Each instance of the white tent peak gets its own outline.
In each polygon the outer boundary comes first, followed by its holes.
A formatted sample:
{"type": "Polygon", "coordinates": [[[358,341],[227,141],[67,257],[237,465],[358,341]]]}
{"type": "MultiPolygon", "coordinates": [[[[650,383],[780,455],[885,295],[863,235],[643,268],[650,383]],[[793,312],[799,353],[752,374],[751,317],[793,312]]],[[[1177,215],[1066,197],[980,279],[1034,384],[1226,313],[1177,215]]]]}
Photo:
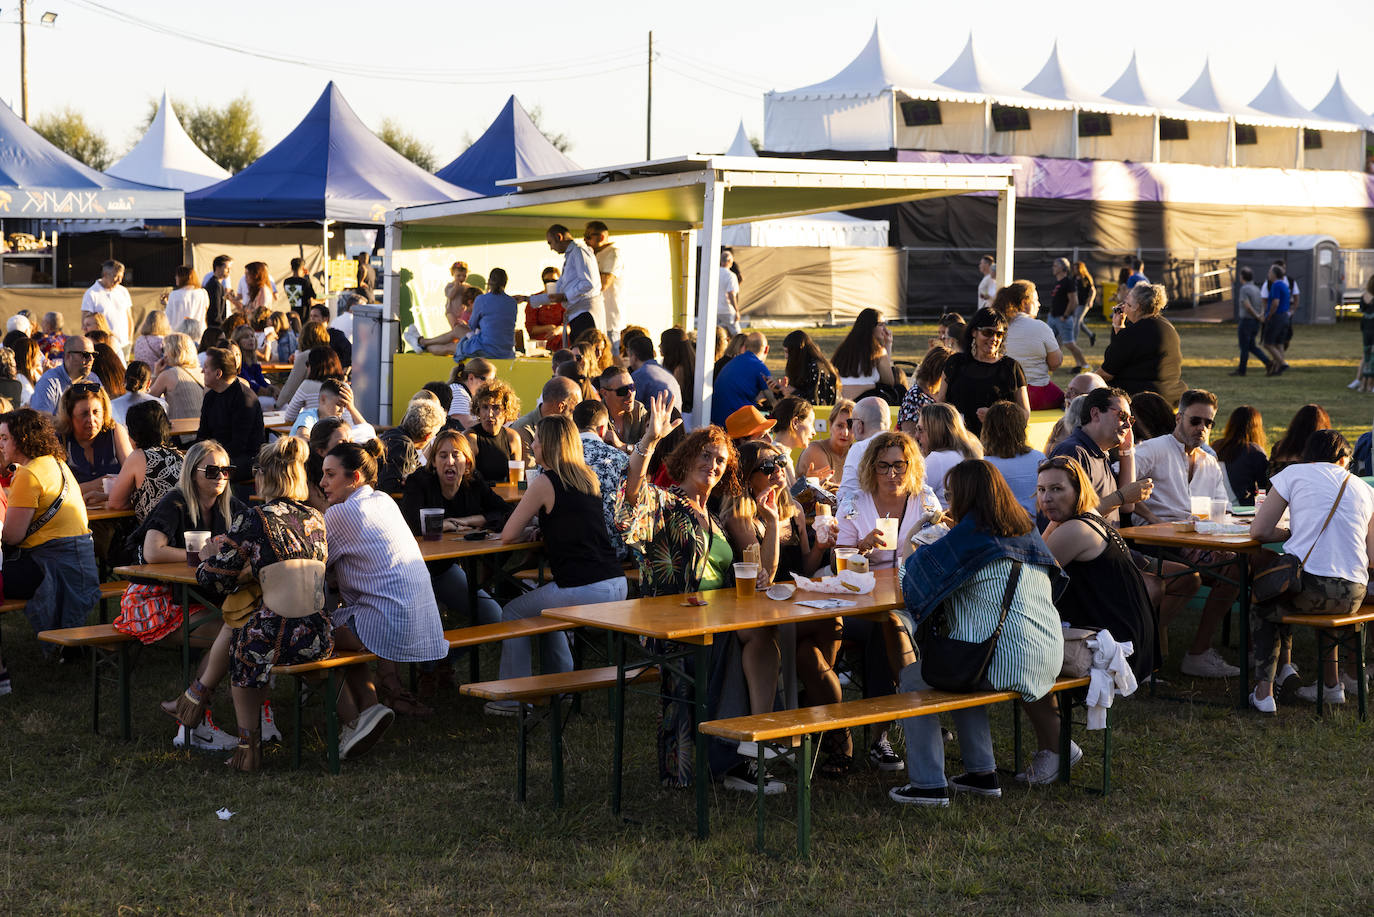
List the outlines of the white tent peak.
{"type": "Polygon", "coordinates": [[[186,191],[195,191],[228,178],[230,174],[202,152],[183,128],[164,89],[155,117],[142,139],[121,159],[107,170],[107,174],[117,178],[186,191]]]}
{"type": "Polygon", "coordinates": [[[1374,131],[1374,114],[1369,113],[1358,104],[1345,90],[1339,71],[1335,75],[1332,87],[1322,100],[1313,107],[1312,111],[1320,116],[1338,121],[1361,125],[1374,131]]]}
{"type": "Polygon", "coordinates": [[[1277,116],[1299,120],[1317,120],[1316,116],[1292,95],[1282,81],[1276,64],[1269,80],[1261,91],[1250,101],[1249,106],[1258,111],[1277,116]]]}
{"type": "Polygon", "coordinates": [[[1179,101],[1198,108],[1221,113],[1230,113],[1235,106],[1222,99],[1217,89],[1210,70],[1210,58],[1204,60],[1203,68],[1190,87],[1179,97],[1179,101]]]}
{"type": "Polygon", "coordinates": [[[923,95],[930,90],[939,91],[929,82],[910,71],[902,64],[900,56],[892,51],[883,39],[876,21],[868,41],[860,52],[840,71],[825,81],[796,89],[769,94],[775,97],[832,97],[845,96],[872,97],[893,89],[904,91],[911,95],[923,95]]]}
{"type": "Polygon", "coordinates": [[[731,156],[757,157],[757,154],[748,136],[742,118],[731,144],[724,155],[731,156]]]}
{"type": "Polygon", "coordinates": [[[986,66],[977,52],[972,31],[970,30],[967,40],[961,52],[954,61],[935,81],[939,85],[973,95],[982,96],[1005,96],[1018,94],[1015,89],[998,82],[987,75],[992,72],[986,66]]]}
{"type": "Polygon", "coordinates": [[[1076,105],[1086,110],[1125,114],[1144,115],[1153,114],[1148,103],[1134,102],[1127,103],[1122,100],[1109,98],[1086,89],[1070,76],[1063,64],[1056,39],[1046,62],[1034,78],[1023,87],[1021,91],[1055,102],[1065,103],[1063,107],[1068,108],[1076,105]]]}

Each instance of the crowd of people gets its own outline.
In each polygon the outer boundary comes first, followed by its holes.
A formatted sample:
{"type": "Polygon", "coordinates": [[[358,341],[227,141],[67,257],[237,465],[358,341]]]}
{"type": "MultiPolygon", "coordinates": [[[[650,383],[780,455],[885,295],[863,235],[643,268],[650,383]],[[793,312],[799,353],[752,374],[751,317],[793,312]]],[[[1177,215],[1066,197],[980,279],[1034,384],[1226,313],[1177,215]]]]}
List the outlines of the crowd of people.
{"type": "MultiPolygon", "coordinates": [[[[1179,335],[1164,317],[1164,288],[1135,276],[1114,312],[1112,338],[1095,373],[1076,343],[1097,293],[1081,266],[1057,261],[1047,322],[1029,280],[996,287],[989,258],[973,315],[947,314],[909,379],[895,357],[893,333],[875,310],[864,310],[830,357],[800,328],[784,336],[785,372],[773,374],[767,334],[740,330],[736,297],[711,341],[671,327],[653,341],[646,329],[623,323],[616,302],[621,261],[604,223],[588,223],[582,241],[555,225],[546,240],[565,260],[540,294],[507,294],[507,274],[495,267],[475,295],[466,263],[456,262],[446,295],[451,331],[417,343],[456,360],[452,373],[413,394],[396,426],[377,433],[352,403],[350,327],[318,300],[298,258],[280,290],[260,262],[231,290],[229,258],[217,258],[206,284],[181,266],[163,305],[135,327],[120,264],[110,261],[83,301],[82,333],[64,334],[60,315],[12,324],[0,355],[0,451],[6,464],[4,595],[25,599],[35,629],[81,625],[98,597],[97,556],[149,563],[198,559],[197,581],[223,612],[192,684],[162,707],[178,721],[177,743],[231,752],[232,767],[255,771],[275,730],[268,692],[272,666],[321,658],[337,650],[370,650],[382,662],[345,668],[341,755],[361,756],[397,716],[429,717],[437,694],[456,685],[442,614],[483,624],[531,617],[550,607],[624,600],[634,566],[643,597],[732,587],[738,562],[757,562],[757,586],[839,570],[839,557],[864,556],[871,571],[899,570],[906,608],[876,617],[837,617],[798,628],[795,665],[808,705],[839,701],[843,666],[869,697],[925,687],[916,647],[937,619],[954,639],[981,641],[1006,617],[987,677],[990,686],[1022,695],[1039,749],[1017,781],[1047,784],[1060,772],[1058,707],[1048,696],[1062,660],[1061,622],[1108,631],[1133,645],[1132,670],[1145,679],[1167,660],[1169,625],[1206,582],[1210,594],[1178,669],[1189,678],[1238,676],[1213,641],[1238,592],[1235,555],[1187,549],[1155,567],[1122,540],[1120,526],[1193,519],[1195,497],[1257,507],[1253,532],[1308,557],[1300,590],[1253,615],[1257,678],[1250,704],[1266,714],[1291,694],[1341,703],[1352,675],[1333,654],[1313,685],[1300,685],[1283,613],[1352,610],[1363,600],[1374,529],[1374,492],[1349,483],[1350,448],[1319,405],[1305,405],[1271,451],[1255,408],[1235,405],[1217,438],[1218,398],[1184,383],[1179,335]],[[417,539],[436,514],[445,533],[487,533],[514,547],[538,540],[551,578],[539,587],[471,589],[461,564],[424,561],[417,539]],[[498,360],[511,357],[520,305],[529,337],[549,348],[549,376],[531,407],[500,376],[498,360]],[[693,411],[697,346],[715,351],[710,413],[693,411]],[[233,734],[215,725],[210,700],[227,674],[235,717],[233,734]],[[1064,409],[1047,443],[1027,441],[1031,410],[1064,409]],[[266,397],[282,408],[291,432],[269,437],[262,418],[266,397]],[[89,510],[131,510],[129,526],[89,524],[89,510]],[[528,482],[513,505],[492,488],[518,477],[528,482]],[[290,364],[280,388],[267,382],[261,363],[290,364]],[[422,672],[412,694],[396,671],[409,661],[422,672]],[[1063,391],[1052,380],[1068,351],[1074,372],[1063,391]],[[198,431],[178,442],[170,422],[193,417],[198,431]]],[[[824,735],[819,774],[843,780],[862,754],[874,767],[908,777],[890,796],[899,803],[946,806],[952,793],[1001,794],[982,709],[955,716],[966,772],[946,780],[942,734],[934,717],[904,720],[906,758],[894,752],[889,723],[858,753],[847,729],[824,735]]],[[[775,627],[730,633],[712,643],[708,701],[712,717],[773,710],[783,661],[775,627]]],[[[658,746],[659,779],[673,786],[693,781],[694,726],[685,677],[665,669],[658,746]]],[[[115,627],[151,644],[206,616],[202,607],[179,608],[168,585],[149,579],[127,589],[115,627]]],[[[731,789],[783,791],[749,748],[714,745],[711,773],[731,789]]],[[[568,634],[538,636],[539,671],[560,673],[574,666],[568,634]]],[[[514,678],[534,671],[534,639],[504,642],[499,673],[514,678]]],[[[490,702],[486,713],[512,716],[515,704],[490,702]]],[[[1270,275],[1270,296],[1282,300],[1282,273],[1270,275]]]]}

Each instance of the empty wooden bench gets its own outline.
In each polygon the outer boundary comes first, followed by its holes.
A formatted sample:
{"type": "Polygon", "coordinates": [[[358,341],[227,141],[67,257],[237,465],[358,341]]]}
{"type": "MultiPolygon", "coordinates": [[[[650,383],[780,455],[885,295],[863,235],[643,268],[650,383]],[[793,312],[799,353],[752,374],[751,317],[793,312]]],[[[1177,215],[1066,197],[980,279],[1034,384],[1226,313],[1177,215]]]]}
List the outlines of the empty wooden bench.
{"type": "MultiPolygon", "coordinates": [[[[809,855],[811,809],[810,797],[814,736],[830,730],[866,726],[918,716],[931,715],[1019,700],[1019,692],[1007,691],[960,693],[924,690],[705,722],[699,725],[699,732],[729,741],[758,743],[760,783],[757,795],[757,848],[764,852],[764,796],[762,782],[766,744],[788,749],[800,744],[796,751],[789,754],[797,774],[797,838],[799,854],[809,855]]],[[[1061,697],[1060,781],[1069,782],[1069,756],[1074,696],[1066,693],[1061,697]]],[[[1110,714],[1103,740],[1103,793],[1110,791],[1110,714]]],[[[1068,692],[1089,686],[1089,678],[1058,678],[1050,693],[1068,692]]],[[[1021,759],[1019,716],[1014,717],[1016,767],[1021,759]]]]}
{"type": "MultiPolygon", "coordinates": [[[[279,665],[272,668],[272,673],[296,677],[292,747],[293,767],[300,768],[304,707],[307,697],[303,687],[304,678],[324,674],[325,737],[327,757],[330,773],[340,773],[339,744],[339,726],[337,710],[338,686],[336,672],[343,667],[374,662],[379,658],[371,652],[359,652],[337,653],[325,659],[291,665],[279,665]]],[[[537,617],[445,630],[444,635],[451,649],[471,648],[519,637],[530,637],[552,632],[573,629],[574,624],[537,617]]],[[[473,670],[477,671],[475,652],[473,670]]]]}
{"type": "Polygon", "coordinates": [[[1350,647],[1356,662],[1358,711],[1360,721],[1366,720],[1367,702],[1367,685],[1363,633],[1363,625],[1374,621],[1374,603],[1366,603],[1354,613],[1345,615],[1285,615],[1280,620],[1281,624],[1313,627],[1316,638],[1317,680],[1316,705],[1318,716],[1322,716],[1324,711],[1323,694],[1321,687],[1324,683],[1323,659],[1326,651],[1333,648],[1338,651],[1343,646],[1350,647]]]}
{"type": "MultiPolygon", "coordinates": [[[[561,807],[564,793],[562,746],[562,713],[557,699],[564,695],[573,695],[595,690],[614,688],[617,684],[617,666],[604,667],[462,685],[459,693],[487,700],[519,702],[517,720],[517,754],[516,799],[522,803],[526,796],[527,736],[538,720],[528,716],[528,705],[548,706],[554,807],[561,807]]],[[[660,670],[651,666],[626,674],[626,684],[643,684],[657,682],[660,670]]]]}

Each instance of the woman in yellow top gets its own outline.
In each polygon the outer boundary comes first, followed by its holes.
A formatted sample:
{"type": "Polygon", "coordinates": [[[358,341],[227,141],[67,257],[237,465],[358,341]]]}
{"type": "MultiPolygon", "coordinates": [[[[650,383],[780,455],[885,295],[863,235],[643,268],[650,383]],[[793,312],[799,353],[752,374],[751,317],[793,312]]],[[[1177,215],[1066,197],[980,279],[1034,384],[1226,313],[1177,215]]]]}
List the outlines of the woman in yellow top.
{"type": "Polygon", "coordinates": [[[7,558],[3,568],[5,597],[27,599],[25,613],[36,630],[82,626],[100,598],[96,560],[80,487],[66,463],[66,453],[55,432],[50,416],[25,408],[0,415],[0,455],[5,463],[17,465],[10,490],[9,505],[0,535],[6,547],[20,546],[18,559],[7,558]]]}

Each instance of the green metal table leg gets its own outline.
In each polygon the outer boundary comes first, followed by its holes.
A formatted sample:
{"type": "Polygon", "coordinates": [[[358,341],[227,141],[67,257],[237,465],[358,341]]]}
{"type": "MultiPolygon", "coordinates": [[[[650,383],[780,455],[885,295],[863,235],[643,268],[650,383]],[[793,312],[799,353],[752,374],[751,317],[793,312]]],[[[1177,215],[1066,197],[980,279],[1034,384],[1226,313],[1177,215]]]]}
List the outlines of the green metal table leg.
{"type": "Polygon", "coordinates": [[[1316,668],[1317,678],[1315,685],[1315,691],[1317,714],[1319,718],[1324,718],[1324,695],[1325,691],[1324,660],[1324,631],[1319,628],[1315,628],[1317,660],[1316,668]]]}
{"type": "Polygon", "coordinates": [[[304,707],[305,698],[304,683],[303,678],[295,677],[294,718],[292,744],[292,769],[300,769],[302,760],[302,742],[304,707]]]}
{"type": "Polygon", "coordinates": [[[1362,722],[1366,721],[1367,693],[1363,629],[1361,624],[1355,624],[1353,638],[1354,642],[1353,651],[1357,672],[1357,692],[1359,717],[1362,722]]]}
{"type": "Polygon", "coordinates": [[[517,725],[518,733],[517,740],[516,801],[523,803],[526,799],[527,734],[528,730],[526,719],[527,714],[525,705],[521,702],[517,718],[517,725]]]}
{"type": "Polygon", "coordinates": [[[696,743],[694,774],[694,784],[697,812],[697,836],[701,841],[709,837],[708,787],[711,778],[708,756],[709,737],[696,729],[697,725],[706,721],[708,717],[707,687],[709,679],[710,644],[698,643],[695,650],[694,693],[695,697],[693,730],[696,735],[696,743]]]}
{"type": "Polygon", "coordinates": [[[182,631],[183,639],[182,652],[183,686],[190,687],[192,677],[190,657],[191,653],[190,639],[191,635],[190,596],[189,587],[185,584],[176,584],[175,592],[179,599],[180,606],[183,611],[183,620],[182,631]]]}
{"type": "Polygon", "coordinates": [[[1021,706],[1020,701],[1014,701],[1011,706],[1012,710],[1014,746],[1013,774],[1021,773],[1020,763],[1022,755],[1021,706]]]}
{"type": "Polygon", "coordinates": [[[624,635],[617,632],[611,635],[612,645],[612,658],[617,669],[616,685],[611,694],[611,714],[614,725],[613,754],[611,781],[611,807],[614,815],[619,815],[621,810],[625,709],[625,656],[624,635]]]}
{"type": "Polygon", "coordinates": [[[1069,784],[1071,780],[1071,768],[1070,761],[1071,753],[1072,717],[1074,702],[1067,692],[1059,692],[1060,722],[1060,766],[1059,781],[1065,784],[1069,784]]]}
{"type": "Polygon", "coordinates": [[[1107,707],[1106,712],[1105,728],[1103,732],[1103,774],[1102,793],[1104,797],[1110,792],[1111,782],[1111,767],[1112,735],[1114,712],[1114,707],[1107,707]]]}
{"type": "Polygon", "coordinates": [[[93,646],[91,656],[92,702],[92,729],[94,734],[99,734],[100,682],[100,652],[93,646]]]}
{"type": "Polygon", "coordinates": [[[561,699],[557,694],[551,698],[550,723],[551,763],[554,801],[554,808],[562,808],[564,794],[564,782],[562,744],[562,730],[561,699]]]}
{"type": "Polygon", "coordinates": [[[1238,709],[1248,709],[1248,695],[1253,688],[1251,666],[1251,639],[1250,622],[1251,606],[1249,560],[1249,555],[1241,551],[1238,555],[1239,573],[1239,640],[1241,669],[1237,705],[1238,709]]]}
{"type": "Polygon", "coordinates": [[[756,743],[756,849],[761,853],[766,853],[765,836],[765,797],[766,779],[765,756],[765,743],[756,743]]]}
{"type": "MultiPolygon", "coordinates": [[[[477,564],[475,559],[468,559],[463,561],[468,585],[469,613],[476,621],[478,596],[477,573],[477,564]]],[[[470,683],[480,682],[480,647],[474,643],[469,649],[470,683]]]]}
{"type": "Polygon", "coordinates": [[[336,683],[336,669],[330,667],[327,672],[325,705],[326,721],[326,743],[329,772],[338,775],[340,771],[339,723],[337,706],[338,690],[336,683]]]}
{"type": "Polygon", "coordinates": [[[132,739],[131,713],[129,647],[127,643],[121,643],[118,648],[117,666],[118,676],[118,687],[120,699],[120,722],[122,739],[128,740],[132,739]]]}
{"type": "Polygon", "coordinates": [[[812,735],[807,733],[802,735],[799,751],[800,756],[798,778],[798,845],[799,855],[804,858],[809,857],[811,826],[811,785],[812,735]]]}

